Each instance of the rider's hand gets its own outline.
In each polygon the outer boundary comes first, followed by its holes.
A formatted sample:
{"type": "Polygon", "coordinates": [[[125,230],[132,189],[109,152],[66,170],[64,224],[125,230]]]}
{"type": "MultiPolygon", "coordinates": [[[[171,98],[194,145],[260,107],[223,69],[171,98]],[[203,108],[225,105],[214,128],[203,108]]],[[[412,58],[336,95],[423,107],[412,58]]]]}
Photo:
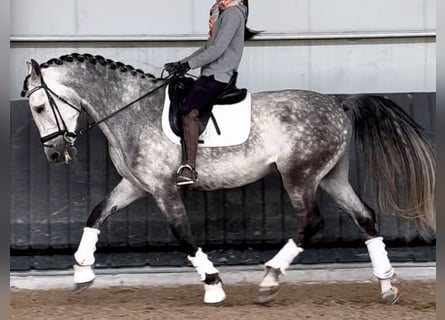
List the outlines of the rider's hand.
{"type": "Polygon", "coordinates": [[[177,67],[180,63],[178,62],[173,62],[169,63],[166,63],[164,66],[165,70],[170,74],[174,73],[176,71],[177,67]]]}
{"type": "Polygon", "coordinates": [[[190,70],[190,66],[189,66],[188,62],[183,63],[177,62],[171,62],[173,63],[168,63],[164,65],[165,70],[170,74],[173,74],[178,76],[182,76],[190,70]]]}

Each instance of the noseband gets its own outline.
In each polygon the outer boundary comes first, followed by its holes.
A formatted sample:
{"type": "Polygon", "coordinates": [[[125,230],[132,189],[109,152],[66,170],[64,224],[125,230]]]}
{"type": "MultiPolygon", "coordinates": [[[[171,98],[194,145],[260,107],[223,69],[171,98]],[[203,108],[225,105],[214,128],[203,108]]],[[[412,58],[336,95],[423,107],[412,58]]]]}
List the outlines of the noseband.
{"type": "Polygon", "coordinates": [[[72,108],[81,114],[81,109],[75,106],[67,101],[63,98],[58,95],[48,87],[41,77],[41,85],[36,87],[29,91],[25,96],[29,98],[32,94],[41,89],[44,90],[47,97],[57,125],[58,131],[52,133],[40,138],[42,145],[49,148],[55,146],[51,144],[46,144],[46,142],[55,138],[61,135],[63,136],[64,140],[67,144],[73,145],[77,137],[77,133],[69,131],[67,126],[57,105],[52,96],[53,95],[58,99],[72,108]],[[60,116],[60,121],[58,120],[60,116]]]}

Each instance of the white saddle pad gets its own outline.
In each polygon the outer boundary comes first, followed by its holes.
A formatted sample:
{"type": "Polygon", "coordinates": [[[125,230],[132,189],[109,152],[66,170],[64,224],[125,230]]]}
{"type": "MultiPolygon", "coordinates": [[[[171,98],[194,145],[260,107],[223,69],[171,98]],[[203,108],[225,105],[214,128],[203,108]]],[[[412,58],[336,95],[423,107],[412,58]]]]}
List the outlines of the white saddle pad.
{"type": "MultiPolygon", "coordinates": [[[[227,105],[214,105],[212,111],[215,117],[221,132],[221,135],[218,134],[212,120],[210,119],[204,132],[201,134],[199,139],[204,141],[204,143],[200,143],[198,147],[217,147],[238,145],[244,143],[248,138],[250,133],[251,119],[251,94],[248,92],[245,99],[237,104],[227,105]]],[[[180,137],[176,136],[170,126],[169,117],[170,101],[168,93],[168,85],[166,89],[164,108],[162,115],[162,127],[165,134],[169,140],[176,144],[180,145],[180,137]]]]}

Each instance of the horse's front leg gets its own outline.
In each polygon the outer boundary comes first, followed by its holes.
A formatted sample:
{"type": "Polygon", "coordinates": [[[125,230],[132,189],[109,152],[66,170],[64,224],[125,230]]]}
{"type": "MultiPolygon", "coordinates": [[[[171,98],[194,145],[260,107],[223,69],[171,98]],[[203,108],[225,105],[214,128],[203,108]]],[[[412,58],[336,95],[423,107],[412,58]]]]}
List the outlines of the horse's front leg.
{"type": "Polygon", "coordinates": [[[114,213],[127,206],[136,200],[147,195],[143,190],[135,186],[125,179],[122,179],[118,185],[112,190],[110,194],[95,207],[89,217],[85,228],[84,228],[80,243],[77,250],[74,255],[75,264],[74,265],[74,281],[77,291],[82,291],[91,286],[95,278],[95,274],[93,268],[95,260],[94,253],[96,250],[96,245],[100,231],[100,227],[107,218],[114,213]]]}
{"type": "Polygon", "coordinates": [[[192,234],[190,224],[182,198],[178,190],[173,187],[166,187],[165,190],[153,195],[156,200],[159,207],[166,217],[172,232],[175,237],[184,249],[184,252],[188,254],[188,259],[195,268],[199,275],[200,279],[204,284],[205,292],[203,302],[209,304],[221,303],[226,297],[225,293],[222,287],[222,282],[219,276],[219,272],[208,258],[207,254],[203,253],[202,248],[197,247],[196,241],[192,234]]]}

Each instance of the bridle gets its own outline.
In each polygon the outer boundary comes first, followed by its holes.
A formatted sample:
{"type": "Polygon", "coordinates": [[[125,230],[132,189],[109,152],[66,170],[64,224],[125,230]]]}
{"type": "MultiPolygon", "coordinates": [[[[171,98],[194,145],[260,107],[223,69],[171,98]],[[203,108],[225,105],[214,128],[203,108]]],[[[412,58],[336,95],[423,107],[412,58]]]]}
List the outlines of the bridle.
{"type": "MultiPolygon", "coordinates": [[[[30,90],[24,95],[28,98],[38,90],[43,89],[47,97],[57,125],[58,131],[52,133],[45,136],[40,139],[43,146],[50,148],[55,145],[45,143],[48,141],[62,135],[66,143],[73,146],[78,133],[69,131],[57,104],[54,100],[53,96],[55,97],[75,110],[80,114],[84,108],[79,108],[61,97],[48,87],[44,80],[42,75],[40,75],[41,85],[30,90]]],[[[109,115],[99,121],[88,124],[86,130],[80,130],[78,134],[83,135],[101,123],[107,120],[126,109],[135,103],[154,93],[161,88],[169,84],[174,77],[174,74],[172,74],[162,79],[167,81],[158,86],[109,115]]]]}
{"type": "Polygon", "coordinates": [[[25,94],[28,99],[32,94],[41,89],[44,90],[47,97],[53,114],[57,125],[58,131],[49,134],[45,136],[40,139],[43,146],[49,148],[54,146],[50,144],[45,143],[61,135],[63,136],[65,142],[73,146],[78,134],[75,132],[70,132],[63,118],[58,106],[54,100],[53,95],[58,99],[72,108],[81,114],[82,109],[75,106],[63,98],[58,95],[52,90],[48,87],[41,76],[41,85],[34,88],[25,94]]]}

